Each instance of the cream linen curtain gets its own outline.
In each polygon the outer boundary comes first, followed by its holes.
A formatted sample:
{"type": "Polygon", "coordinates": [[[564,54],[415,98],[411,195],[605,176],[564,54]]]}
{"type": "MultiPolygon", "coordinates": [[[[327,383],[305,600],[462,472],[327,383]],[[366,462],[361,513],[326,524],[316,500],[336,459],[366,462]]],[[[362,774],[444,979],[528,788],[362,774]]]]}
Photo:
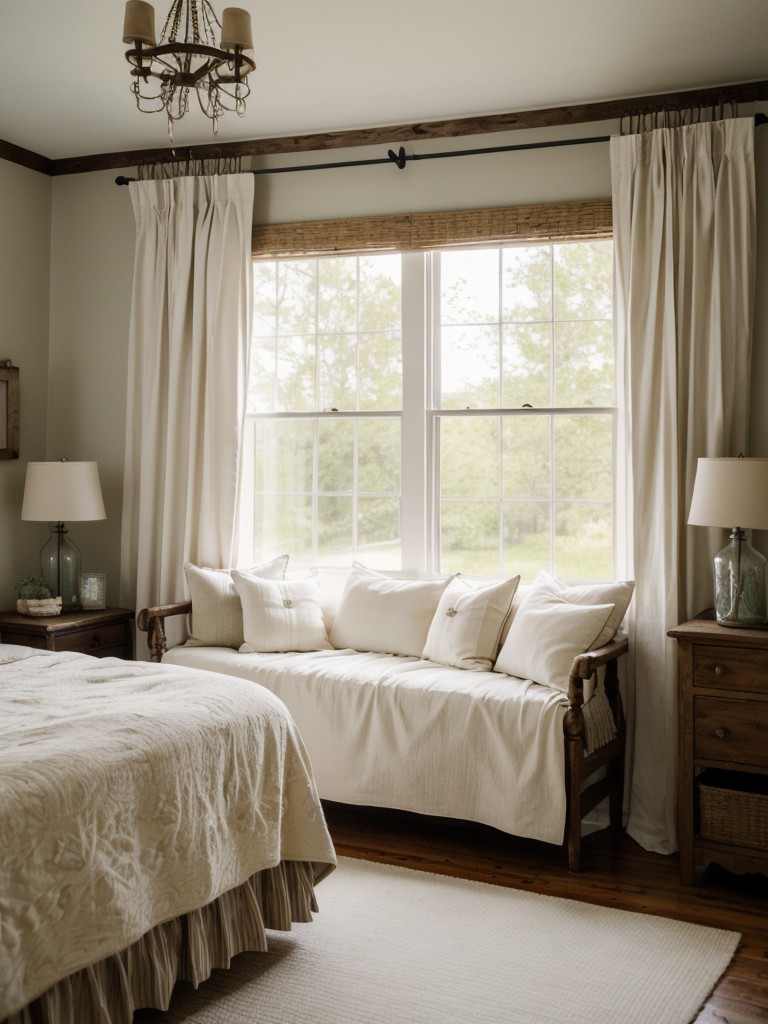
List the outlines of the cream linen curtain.
{"type": "Polygon", "coordinates": [[[669,854],[676,849],[677,717],[676,644],[665,635],[668,629],[713,604],[712,556],[725,542],[725,533],[686,525],[698,457],[746,454],[756,231],[752,119],[737,119],[611,139],[615,264],[615,313],[619,351],[624,353],[629,426],[628,452],[631,522],[629,560],[636,582],[630,622],[629,689],[634,691],[634,763],[631,767],[628,832],[646,849],[669,854]]]}
{"type": "Polygon", "coordinates": [[[128,404],[123,513],[121,603],[134,609],[181,599],[185,593],[183,567],[185,559],[219,568],[234,563],[239,451],[245,407],[251,300],[251,242],[254,181],[251,173],[137,182],[130,184],[137,234],[129,344],[128,404]]]}

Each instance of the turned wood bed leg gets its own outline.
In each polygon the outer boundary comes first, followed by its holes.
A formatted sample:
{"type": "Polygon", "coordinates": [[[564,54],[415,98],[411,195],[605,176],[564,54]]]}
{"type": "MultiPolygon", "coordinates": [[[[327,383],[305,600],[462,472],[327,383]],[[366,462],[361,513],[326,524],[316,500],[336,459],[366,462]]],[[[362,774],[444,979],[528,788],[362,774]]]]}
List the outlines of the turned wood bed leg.
{"type": "Polygon", "coordinates": [[[614,784],[609,797],[609,820],[611,828],[620,831],[623,827],[624,772],[625,724],[619,685],[617,662],[607,663],[605,670],[604,686],[614,719],[618,735],[621,741],[621,751],[609,768],[614,784]]]}

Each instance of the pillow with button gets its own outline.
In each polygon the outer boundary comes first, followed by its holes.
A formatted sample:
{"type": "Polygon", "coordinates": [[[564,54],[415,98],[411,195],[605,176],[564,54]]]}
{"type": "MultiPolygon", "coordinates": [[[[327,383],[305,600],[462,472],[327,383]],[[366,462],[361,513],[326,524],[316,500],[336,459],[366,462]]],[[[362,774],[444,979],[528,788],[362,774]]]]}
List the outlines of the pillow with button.
{"type": "Polygon", "coordinates": [[[520,575],[473,589],[460,576],[452,581],[442,595],[430,627],[422,658],[437,663],[475,671],[491,671],[498,652],[503,628],[520,580],[520,575]]]}
{"type": "Polygon", "coordinates": [[[231,576],[242,605],[244,641],[239,650],[246,653],[300,652],[330,649],[322,613],[319,587],[313,578],[282,580],[263,579],[233,570],[231,576]]]}

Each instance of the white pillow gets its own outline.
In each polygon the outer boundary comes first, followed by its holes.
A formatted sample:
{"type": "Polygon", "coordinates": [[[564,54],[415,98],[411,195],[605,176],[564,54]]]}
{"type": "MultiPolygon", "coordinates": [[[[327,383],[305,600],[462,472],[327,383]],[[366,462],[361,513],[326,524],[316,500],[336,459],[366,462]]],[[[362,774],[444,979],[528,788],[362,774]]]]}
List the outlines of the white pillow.
{"type": "MultiPolygon", "coordinates": [[[[190,646],[218,646],[239,648],[244,639],[241,602],[231,578],[229,569],[216,569],[200,567],[188,562],[184,567],[192,608],[191,632],[186,644],[190,646]]],[[[288,554],[277,557],[267,563],[242,571],[247,574],[269,579],[280,579],[284,577],[289,558],[288,554]]]]}
{"type": "Polygon", "coordinates": [[[472,590],[461,578],[452,581],[442,595],[430,627],[423,655],[425,659],[442,664],[475,671],[490,671],[499,649],[501,635],[520,577],[520,575],[472,590]]]}
{"type": "Polygon", "coordinates": [[[634,591],[634,581],[615,581],[586,585],[568,586],[543,569],[537,576],[534,582],[535,589],[542,587],[547,588],[549,592],[573,604],[582,605],[596,605],[613,603],[615,607],[603,629],[590,649],[601,647],[611,641],[622,623],[634,591]]]}
{"type": "Polygon", "coordinates": [[[592,605],[576,605],[536,588],[525,598],[513,620],[507,638],[495,663],[494,670],[524,679],[528,679],[567,693],[570,670],[575,657],[592,648],[614,610],[614,604],[592,605]]]}
{"type": "Polygon", "coordinates": [[[242,603],[244,629],[244,642],[240,648],[240,652],[294,652],[321,650],[330,648],[323,620],[319,588],[313,578],[294,580],[266,580],[233,570],[232,578],[242,603]]]}
{"type": "Polygon", "coordinates": [[[335,648],[421,657],[432,620],[443,592],[453,576],[434,580],[410,580],[385,577],[356,566],[348,577],[330,635],[331,642],[335,648]]]}

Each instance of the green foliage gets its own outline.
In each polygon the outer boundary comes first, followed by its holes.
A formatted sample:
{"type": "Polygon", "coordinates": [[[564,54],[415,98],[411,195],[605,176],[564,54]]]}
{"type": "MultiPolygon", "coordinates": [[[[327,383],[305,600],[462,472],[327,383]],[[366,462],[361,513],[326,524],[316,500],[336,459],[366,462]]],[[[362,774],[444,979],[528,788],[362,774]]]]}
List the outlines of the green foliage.
{"type": "Polygon", "coordinates": [[[16,590],[18,598],[24,600],[38,600],[52,597],[51,592],[45,580],[38,577],[23,577],[16,586],[16,590]]]}

